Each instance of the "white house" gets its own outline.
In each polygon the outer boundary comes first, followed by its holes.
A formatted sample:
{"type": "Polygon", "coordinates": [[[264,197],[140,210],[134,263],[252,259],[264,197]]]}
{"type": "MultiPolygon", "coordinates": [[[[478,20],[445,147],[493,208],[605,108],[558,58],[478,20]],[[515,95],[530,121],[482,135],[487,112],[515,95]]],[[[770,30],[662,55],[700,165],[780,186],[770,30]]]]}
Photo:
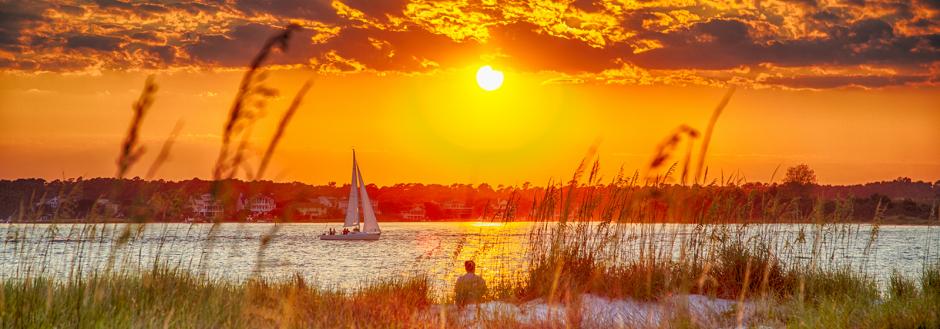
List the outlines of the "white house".
{"type": "Polygon", "coordinates": [[[37,206],[47,206],[51,208],[52,209],[58,209],[58,207],[62,204],[61,199],[57,196],[36,203],[37,206]]]}
{"type": "Polygon", "coordinates": [[[239,210],[248,209],[253,216],[266,215],[276,209],[276,202],[272,197],[259,194],[252,197],[246,201],[243,196],[240,196],[239,201],[239,210]]]}
{"type": "Polygon", "coordinates": [[[216,217],[221,216],[224,210],[222,203],[214,198],[211,194],[205,193],[196,198],[190,197],[190,206],[196,215],[206,217],[216,217]]]}
{"type": "Polygon", "coordinates": [[[447,215],[452,217],[459,218],[463,218],[471,216],[473,209],[464,202],[456,201],[445,201],[441,206],[442,211],[447,215]]]}
{"type": "Polygon", "coordinates": [[[422,220],[426,218],[426,211],[423,205],[416,205],[411,209],[402,212],[401,215],[402,219],[411,220],[422,220]]]}
{"type": "Polygon", "coordinates": [[[327,216],[330,209],[336,208],[338,201],[337,199],[332,197],[320,196],[320,197],[309,199],[305,202],[300,203],[295,205],[296,211],[303,216],[313,218],[321,218],[327,216]]]}
{"type": "Polygon", "coordinates": [[[323,206],[327,208],[338,208],[339,206],[339,199],[335,197],[325,196],[320,196],[315,199],[315,201],[318,203],[323,206]]]}

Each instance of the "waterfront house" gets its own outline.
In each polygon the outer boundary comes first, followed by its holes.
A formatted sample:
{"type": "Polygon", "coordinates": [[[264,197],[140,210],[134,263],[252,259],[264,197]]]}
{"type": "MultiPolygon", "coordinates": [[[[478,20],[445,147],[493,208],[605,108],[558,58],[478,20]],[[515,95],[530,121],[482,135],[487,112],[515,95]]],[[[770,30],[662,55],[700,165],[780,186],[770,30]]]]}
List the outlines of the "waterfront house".
{"type": "Polygon", "coordinates": [[[401,218],[407,220],[422,220],[426,219],[426,208],[422,205],[416,205],[408,210],[401,212],[401,218]]]}
{"type": "Polygon", "coordinates": [[[219,200],[215,199],[213,195],[208,193],[205,193],[196,198],[190,197],[190,206],[193,213],[197,216],[208,218],[212,218],[219,217],[223,214],[224,208],[222,204],[219,200]]]}
{"type": "Polygon", "coordinates": [[[264,216],[269,214],[276,209],[276,201],[271,197],[266,195],[258,194],[246,200],[243,195],[240,195],[238,203],[238,210],[248,210],[251,214],[252,217],[264,216]]]}
{"type": "Polygon", "coordinates": [[[452,218],[469,218],[472,214],[473,209],[465,203],[460,201],[447,201],[441,204],[441,209],[445,216],[452,218]]]}

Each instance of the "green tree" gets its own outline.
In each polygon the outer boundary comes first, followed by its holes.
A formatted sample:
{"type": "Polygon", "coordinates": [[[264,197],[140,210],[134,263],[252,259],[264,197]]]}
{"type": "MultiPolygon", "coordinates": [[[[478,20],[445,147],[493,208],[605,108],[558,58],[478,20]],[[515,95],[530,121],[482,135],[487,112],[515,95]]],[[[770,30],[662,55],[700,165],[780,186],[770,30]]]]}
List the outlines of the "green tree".
{"type": "Polygon", "coordinates": [[[799,165],[788,168],[784,180],[784,184],[793,185],[804,185],[802,186],[816,185],[817,181],[816,175],[813,169],[805,164],[799,164],[799,165]]]}
{"type": "Polygon", "coordinates": [[[796,196],[803,197],[808,197],[812,189],[817,183],[817,179],[814,170],[805,164],[799,164],[799,165],[788,168],[784,179],[784,187],[796,196]]]}

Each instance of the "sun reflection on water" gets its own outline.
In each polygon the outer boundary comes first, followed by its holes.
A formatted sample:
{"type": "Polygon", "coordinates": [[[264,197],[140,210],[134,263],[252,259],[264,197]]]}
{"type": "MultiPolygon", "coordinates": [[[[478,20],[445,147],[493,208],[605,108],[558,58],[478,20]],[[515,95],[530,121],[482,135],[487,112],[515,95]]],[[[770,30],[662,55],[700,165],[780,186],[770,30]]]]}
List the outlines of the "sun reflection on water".
{"type": "Polygon", "coordinates": [[[501,222],[481,222],[477,221],[479,222],[474,222],[470,223],[471,226],[478,227],[501,227],[505,225],[507,223],[501,222]]]}

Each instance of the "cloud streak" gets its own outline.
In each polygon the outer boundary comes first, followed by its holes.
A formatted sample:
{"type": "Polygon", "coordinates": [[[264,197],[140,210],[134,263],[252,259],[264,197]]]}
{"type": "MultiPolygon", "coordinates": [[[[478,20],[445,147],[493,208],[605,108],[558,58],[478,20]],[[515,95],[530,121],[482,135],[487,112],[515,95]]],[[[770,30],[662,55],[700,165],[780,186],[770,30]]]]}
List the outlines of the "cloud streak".
{"type": "Polygon", "coordinates": [[[936,84],[940,57],[940,6],[933,0],[703,1],[665,0],[630,2],[608,0],[544,1],[314,0],[242,0],[226,3],[194,1],[166,2],[99,0],[65,4],[39,1],[11,1],[0,8],[0,68],[5,70],[66,72],[93,69],[169,69],[181,67],[222,68],[242,67],[262,41],[290,22],[304,27],[290,45],[292,51],[272,59],[277,64],[304,66],[323,71],[365,71],[426,72],[488,62],[519,71],[548,71],[560,74],[555,83],[600,83],[739,84],[755,87],[818,89],[849,87],[877,88],[901,85],[936,84]]]}

